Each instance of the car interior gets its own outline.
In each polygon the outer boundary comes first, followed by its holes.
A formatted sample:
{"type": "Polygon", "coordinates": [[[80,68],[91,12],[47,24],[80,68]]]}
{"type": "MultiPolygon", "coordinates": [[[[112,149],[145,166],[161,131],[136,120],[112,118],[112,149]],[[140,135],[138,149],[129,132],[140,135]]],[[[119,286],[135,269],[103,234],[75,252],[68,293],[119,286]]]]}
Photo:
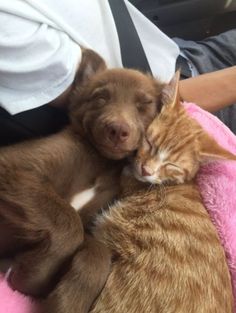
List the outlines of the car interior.
{"type": "MultiPolygon", "coordinates": [[[[189,40],[200,40],[210,36],[218,34],[236,27],[236,0],[128,0],[135,6],[149,19],[161,29],[166,34],[170,37],[177,37],[189,40]]],[[[41,118],[34,118],[33,115],[39,117],[43,115],[45,120],[50,119],[53,110],[56,112],[52,114],[58,114],[57,118],[54,118],[52,123],[54,128],[59,129],[60,125],[66,122],[65,117],[59,114],[55,108],[47,106],[46,110],[41,107],[36,110],[30,110],[22,114],[17,114],[14,118],[0,107],[0,123],[4,129],[9,129],[7,138],[5,133],[0,133],[0,144],[4,145],[9,142],[18,141],[31,136],[30,129],[40,129],[42,135],[45,135],[45,131],[41,125],[41,118]],[[24,120],[26,124],[25,130],[19,131],[19,126],[24,120]]]]}
{"type": "Polygon", "coordinates": [[[189,40],[200,40],[209,37],[236,27],[236,0],[130,0],[131,3],[138,8],[141,12],[161,29],[165,33],[170,37],[178,37],[189,40]]]}

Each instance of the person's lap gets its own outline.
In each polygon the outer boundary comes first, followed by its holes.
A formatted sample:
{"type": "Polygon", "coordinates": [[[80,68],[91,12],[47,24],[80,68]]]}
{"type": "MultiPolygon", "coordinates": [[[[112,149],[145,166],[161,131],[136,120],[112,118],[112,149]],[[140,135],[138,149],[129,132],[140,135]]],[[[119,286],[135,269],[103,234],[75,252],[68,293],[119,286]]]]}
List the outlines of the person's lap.
{"type": "Polygon", "coordinates": [[[58,131],[68,123],[68,118],[66,113],[64,110],[49,106],[50,105],[46,105],[30,110],[15,115],[11,115],[6,111],[0,107],[0,146],[12,144],[18,142],[25,140],[39,137],[49,135],[58,131]]]}

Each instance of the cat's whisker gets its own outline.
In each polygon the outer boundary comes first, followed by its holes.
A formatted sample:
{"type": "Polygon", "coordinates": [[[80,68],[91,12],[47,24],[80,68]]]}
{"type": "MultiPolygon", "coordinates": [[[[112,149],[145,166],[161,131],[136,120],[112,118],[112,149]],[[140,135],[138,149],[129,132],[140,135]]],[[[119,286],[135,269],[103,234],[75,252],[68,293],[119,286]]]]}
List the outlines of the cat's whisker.
{"type": "Polygon", "coordinates": [[[146,190],[145,193],[145,195],[148,195],[152,189],[152,184],[150,184],[146,190]]]}
{"type": "Polygon", "coordinates": [[[153,188],[154,186],[155,188],[155,186],[152,182],[147,190],[148,190],[149,193],[153,188]]]}

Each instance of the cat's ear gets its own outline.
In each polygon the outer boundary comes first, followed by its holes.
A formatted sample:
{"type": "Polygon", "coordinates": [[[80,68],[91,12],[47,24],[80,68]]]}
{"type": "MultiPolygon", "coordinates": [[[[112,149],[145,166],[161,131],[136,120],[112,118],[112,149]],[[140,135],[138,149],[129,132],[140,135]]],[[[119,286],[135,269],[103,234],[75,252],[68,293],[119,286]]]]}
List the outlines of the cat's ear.
{"type": "Polygon", "coordinates": [[[105,62],[102,57],[94,51],[89,49],[82,49],[82,57],[76,77],[74,83],[75,88],[79,88],[85,84],[96,74],[103,71],[107,68],[105,62]]]}
{"type": "Polygon", "coordinates": [[[180,75],[180,71],[178,70],[173,77],[169,83],[169,84],[164,85],[162,92],[162,103],[164,106],[167,105],[171,107],[175,107],[179,105],[180,104],[179,85],[180,75]]]}
{"type": "Polygon", "coordinates": [[[206,133],[203,133],[200,139],[200,153],[201,161],[207,161],[219,159],[231,160],[235,160],[236,162],[236,155],[233,154],[219,145],[215,140],[206,133]]]}

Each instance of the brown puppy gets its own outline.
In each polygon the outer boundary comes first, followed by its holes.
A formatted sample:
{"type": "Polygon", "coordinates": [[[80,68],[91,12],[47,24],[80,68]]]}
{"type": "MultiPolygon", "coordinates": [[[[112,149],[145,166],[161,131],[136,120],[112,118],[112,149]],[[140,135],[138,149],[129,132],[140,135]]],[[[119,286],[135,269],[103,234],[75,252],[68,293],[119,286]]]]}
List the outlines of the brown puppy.
{"type": "Polygon", "coordinates": [[[25,293],[37,296],[47,293],[52,281],[61,270],[71,269],[66,275],[70,276],[76,268],[76,277],[77,291],[81,298],[81,307],[79,312],[87,312],[92,302],[102,288],[109,270],[110,258],[109,252],[88,235],[84,236],[83,226],[80,217],[73,208],[77,209],[77,194],[95,185],[92,194],[99,194],[81,209],[81,216],[84,224],[88,223],[93,214],[117,194],[117,182],[122,164],[110,161],[100,155],[98,150],[104,155],[114,159],[119,159],[123,158],[136,149],[142,132],[156,115],[160,101],[160,85],[152,78],[136,71],[126,70],[107,70],[103,60],[97,55],[91,51],[85,49],[75,84],[79,86],[73,97],[71,113],[71,125],[65,130],[57,134],[44,139],[37,140],[1,149],[0,154],[0,226],[1,232],[0,251],[4,257],[9,253],[16,254],[16,261],[12,268],[9,279],[11,286],[25,293]],[[72,264],[69,260],[74,256],[72,264]]]}
{"type": "MultiPolygon", "coordinates": [[[[90,81],[87,76],[92,69],[86,67],[87,62],[85,57],[82,63],[84,77],[78,76],[79,81],[86,81],[86,85],[77,84],[72,101],[72,123],[75,130],[85,137],[88,138],[103,155],[111,159],[120,159],[126,157],[132,152],[137,149],[141,136],[160,108],[160,96],[163,85],[158,81],[147,75],[143,75],[140,71],[119,69],[105,70],[102,65],[90,81]]],[[[87,49],[87,58],[90,54],[95,54],[91,51],[87,49]]]]}

